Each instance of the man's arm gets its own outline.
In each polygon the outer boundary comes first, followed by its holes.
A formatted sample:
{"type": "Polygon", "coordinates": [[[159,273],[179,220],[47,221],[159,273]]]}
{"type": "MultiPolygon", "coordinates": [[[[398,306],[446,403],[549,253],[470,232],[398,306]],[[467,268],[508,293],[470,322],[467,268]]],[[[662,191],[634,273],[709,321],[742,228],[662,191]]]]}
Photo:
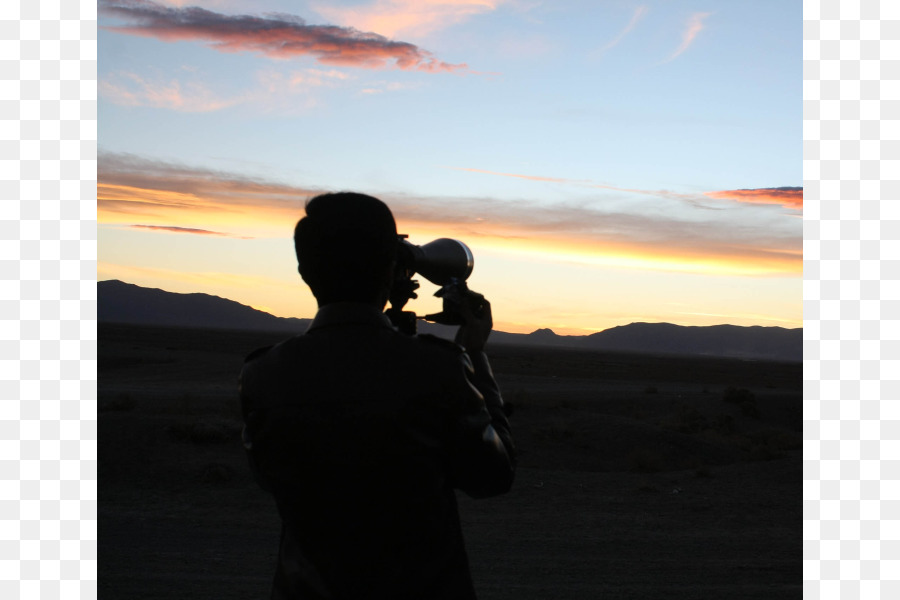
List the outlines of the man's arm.
{"type": "Polygon", "coordinates": [[[245,358],[244,364],[238,379],[238,392],[244,424],[242,431],[242,443],[249,462],[250,468],[256,482],[264,491],[271,491],[271,485],[263,475],[258,463],[254,445],[254,437],[258,432],[259,415],[250,389],[258,391],[259,383],[256,376],[256,367],[254,361],[266,353],[271,347],[257,349],[245,358]]]}
{"type": "Polygon", "coordinates": [[[461,355],[466,389],[462,393],[468,396],[462,416],[459,421],[459,447],[456,466],[456,485],[474,498],[501,494],[508,491],[514,479],[516,460],[516,451],[507,416],[504,410],[502,397],[483,349],[492,328],[492,317],[490,304],[485,298],[479,315],[474,314],[469,303],[464,302],[461,311],[464,321],[456,337],[456,342],[465,348],[466,354],[461,355]]]}

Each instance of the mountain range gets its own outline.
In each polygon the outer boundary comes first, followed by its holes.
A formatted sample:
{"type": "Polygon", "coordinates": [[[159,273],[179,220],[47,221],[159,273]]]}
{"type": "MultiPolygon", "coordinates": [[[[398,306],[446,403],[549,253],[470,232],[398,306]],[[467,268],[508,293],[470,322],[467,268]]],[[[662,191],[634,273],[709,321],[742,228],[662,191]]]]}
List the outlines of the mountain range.
{"type": "MultiPolygon", "coordinates": [[[[803,348],[802,328],[721,325],[709,326],[683,326],[666,323],[632,323],[584,336],[559,335],[546,328],[527,334],[517,334],[498,331],[492,332],[490,343],[561,347],[628,352],[703,355],[763,360],[801,361],[803,348]]],[[[147,288],[116,280],[98,281],[98,321],[163,326],[242,330],[283,331],[287,334],[304,332],[310,320],[278,317],[228,299],[201,293],[175,293],[153,288],[147,288]]],[[[454,328],[419,321],[419,332],[453,338],[454,328]]]]}

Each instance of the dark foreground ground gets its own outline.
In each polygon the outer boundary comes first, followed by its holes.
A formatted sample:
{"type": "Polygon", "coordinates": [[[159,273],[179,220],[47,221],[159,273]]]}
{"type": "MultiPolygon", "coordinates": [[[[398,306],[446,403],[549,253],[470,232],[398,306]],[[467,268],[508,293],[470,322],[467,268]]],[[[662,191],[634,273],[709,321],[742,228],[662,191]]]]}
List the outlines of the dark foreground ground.
{"type": "MultiPolygon", "coordinates": [[[[801,598],[802,587],[801,365],[704,358],[679,358],[498,346],[488,349],[505,398],[515,406],[511,425],[521,452],[518,479],[509,495],[485,500],[461,499],[461,514],[477,590],[481,599],[761,599],[801,598]]],[[[266,599],[278,540],[278,522],[273,502],[252,482],[239,440],[235,382],[246,352],[279,340],[283,335],[152,328],[100,324],[99,333],[99,598],[266,599]]]]}

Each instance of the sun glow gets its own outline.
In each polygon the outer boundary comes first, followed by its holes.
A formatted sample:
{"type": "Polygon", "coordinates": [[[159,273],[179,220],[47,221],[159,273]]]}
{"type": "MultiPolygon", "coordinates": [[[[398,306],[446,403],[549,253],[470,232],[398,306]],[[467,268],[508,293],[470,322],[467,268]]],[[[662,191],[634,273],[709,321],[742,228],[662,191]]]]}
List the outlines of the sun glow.
{"type": "MultiPolygon", "coordinates": [[[[418,246],[444,236],[461,240],[473,250],[477,264],[469,285],[491,298],[498,330],[525,333],[547,327],[559,334],[582,335],[635,321],[687,324],[772,324],[799,323],[796,306],[773,301],[775,290],[789,289],[802,273],[802,251],[777,230],[754,237],[739,227],[732,236],[712,224],[654,217],[627,217],[595,211],[590,206],[564,205],[535,210],[504,200],[442,202],[433,198],[387,197],[400,231],[418,246]],[[660,299],[677,297],[682,307],[660,306],[660,299]],[[771,297],[760,297],[764,287],[771,297]]],[[[317,194],[316,190],[242,179],[205,171],[150,165],[147,172],[106,167],[98,183],[98,219],[105,262],[99,269],[103,276],[172,291],[213,293],[279,316],[312,317],[316,302],[297,275],[290,236],[307,199],[317,194]]],[[[422,315],[439,311],[440,302],[424,289],[412,309],[422,315]]]]}
{"type": "Polygon", "coordinates": [[[514,255],[533,261],[572,263],[592,266],[652,270],[709,275],[740,276],[794,276],[802,273],[802,253],[785,250],[762,251],[758,249],[746,250],[739,248],[724,250],[720,253],[700,252],[677,248],[664,252],[653,247],[641,247],[633,243],[629,244],[572,238],[528,237],[527,232],[508,231],[509,235],[473,234],[460,227],[440,228],[416,223],[409,228],[411,240],[421,239],[428,240],[434,236],[449,237],[456,235],[469,246],[514,255]]]}

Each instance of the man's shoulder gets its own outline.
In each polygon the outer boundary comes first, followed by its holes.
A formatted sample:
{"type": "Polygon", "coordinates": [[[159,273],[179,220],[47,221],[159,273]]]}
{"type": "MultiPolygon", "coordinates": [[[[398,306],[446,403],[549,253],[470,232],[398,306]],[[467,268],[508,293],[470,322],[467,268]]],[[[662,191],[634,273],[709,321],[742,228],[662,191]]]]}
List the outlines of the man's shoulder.
{"type": "Polygon", "coordinates": [[[275,346],[273,345],[266,346],[257,348],[248,354],[244,359],[244,364],[251,363],[264,356],[275,346]]]}
{"type": "Polygon", "coordinates": [[[275,359],[284,352],[286,347],[291,347],[295,345],[299,339],[305,337],[301,334],[284,340],[278,343],[261,347],[255,349],[245,356],[243,363],[245,368],[252,366],[258,366],[275,359]]]}
{"type": "MultiPolygon", "coordinates": [[[[406,335],[395,330],[389,331],[380,339],[387,344],[376,342],[372,345],[372,352],[400,356],[407,356],[408,359],[428,363],[456,362],[460,356],[465,355],[465,349],[454,341],[430,334],[406,335]]],[[[301,334],[276,344],[257,348],[245,356],[243,367],[244,371],[266,372],[272,369],[277,369],[284,363],[296,364],[298,358],[317,354],[324,348],[333,349],[338,342],[333,339],[313,339],[317,337],[301,334]]]]}
{"type": "Polygon", "coordinates": [[[456,355],[460,354],[464,352],[464,348],[455,342],[432,334],[417,334],[414,338],[417,342],[428,348],[433,349],[438,352],[444,352],[456,355]]]}
{"type": "Polygon", "coordinates": [[[464,347],[451,340],[428,334],[418,334],[416,339],[422,349],[426,349],[426,352],[422,352],[423,357],[431,366],[443,365],[455,372],[461,365],[465,371],[472,372],[474,368],[471,360],[464,347]]]}

